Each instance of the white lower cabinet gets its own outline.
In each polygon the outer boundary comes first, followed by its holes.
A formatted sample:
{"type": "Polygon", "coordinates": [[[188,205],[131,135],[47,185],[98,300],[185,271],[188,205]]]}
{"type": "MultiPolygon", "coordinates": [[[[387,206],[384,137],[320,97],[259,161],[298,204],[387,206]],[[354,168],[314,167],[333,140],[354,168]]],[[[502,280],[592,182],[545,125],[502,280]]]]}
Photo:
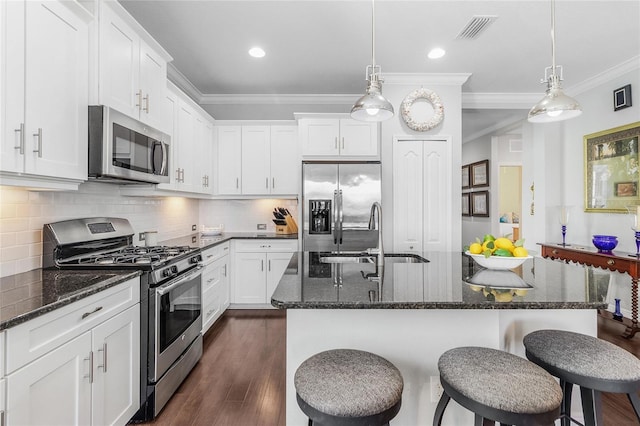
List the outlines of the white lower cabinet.
{"type": "Polygon", "coordinates": [[[202,302],[203,306],[202,310],[203,314],[202,329],[203,335],[223,313],[229,305],[229,243],[225,243],[208,249],[203,250],[202,254],[205,265],[202,276],[202,302]]]}
{"type": "Polygon", "coordinates": [[[139,408],[140,316],[139,293],[139,279],[136,278],[7,330],[6,418],[6,425],[125,425],[139,408]],[[67,327],[52,335],[49,328],[63,325],[67,327]]]}
{"type": "Polygon", "coordinates": [[[236,242],[235,250],[233,276],[234,284],[234,304],[269,304],[274,291],[283,275],[294,253],[297,249],[297,240],[289,241],[267,240],[254,240],[252,241],[240,241],[236,242]]]}

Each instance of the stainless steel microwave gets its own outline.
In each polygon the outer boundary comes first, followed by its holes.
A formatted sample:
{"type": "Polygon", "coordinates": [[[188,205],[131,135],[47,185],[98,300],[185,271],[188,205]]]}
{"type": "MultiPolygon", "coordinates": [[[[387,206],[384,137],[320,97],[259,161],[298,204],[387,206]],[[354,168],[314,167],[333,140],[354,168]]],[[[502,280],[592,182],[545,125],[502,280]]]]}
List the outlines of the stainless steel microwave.
{"type": "Polygon", "coordinates": [[[89,106],[89,178],[110,182],[151,183],[166,183],[170,182],[169,173],[170,136],[160,131],[146,125],[109,107],[101,106],[89,106]]]}

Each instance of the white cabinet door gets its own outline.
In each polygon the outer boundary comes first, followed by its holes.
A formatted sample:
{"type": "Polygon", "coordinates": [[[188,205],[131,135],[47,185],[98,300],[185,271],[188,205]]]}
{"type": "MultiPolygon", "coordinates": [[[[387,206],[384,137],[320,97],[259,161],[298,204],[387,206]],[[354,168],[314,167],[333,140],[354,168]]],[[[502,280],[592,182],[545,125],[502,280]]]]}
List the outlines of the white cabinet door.
{"type": "Polygon", "coordinates": [[[301,119],[299,126],[304,156],[336,156],[340,154],[339,145],[340,120],[336,119],[301,119]]]}
{"type": "Polygon", "coordinates": [[[0,379],[0,424],[5,425],[6,425],[6,409],[5,400],[6,402],[5,393],[5,379],[0,379]]]}
{"type": "Polygon", "coordinates": [[[444,140],[399,140],[394,145],[393,181],[394,211],[394,250],[399,252],[412,251],[449,251],[451,247],[452,212],[451,165],[451,146],[444,140]]]}
{"type": "Polygon", "coordinates": [[[178,150],[177,167],[181,170],[177,188],[186,191],[196,191],[200,188],[199,169],[197,165],[198,154],[196,153],[197,147],[195,139],[195,111],[180,99],[178,104],[177,127],[177,131],[178,135],[177,140],[178,150]]]}
{"type": "Polygon", "coordinates": [[[0,6],[0,28],[2,40],[0,44],[2,63],[0,70],[0,126],[2,139],[0,143],[0,170],[14,172],[22,172],[24,168],[24,160],[26,152],[26,136],[24,132],[24,81],[25,77],[24,62],[25,52],[24,37],[25,25],[24,18],[25,3],[21,1],[1,1],[0,6]]]}
{"type": "Polygon", "coordinates": [[[94,379],[92,394],[92,425],[114,425],[126,424],[140,407],[140,376],[139,372],[140,358],[140,305],[136,304],[132,307],[101,324],[93,329],[94,379]]]}
{"type": "Polygon", "coordinates": [[[179,142],[177,138],[177,123],[178,101],[177,95],[168,90],[167,89],[162,108],[162,125],[159,129],[167,134],[171,137],[170,146],[169,170],[170,182],[168,183],[159,184],[157,188],[164,189],[176,189],[178,184],[179,174],[178,165],[179,161],[177,160],[180,152],[179,146],[179,142]]]}
{"type": "Polygon", "coordinates": [[[301,177],[301,165],[298,152],[298,128],[294,126],[271,126],[271,148],[270,153],[271,183],[271,194],[298,194],[301,177]]]}
{"type": "Polygon", "coordinates": [[[235,257],[234,278],[235,287],[234,290],[234,302],[239,304],[246,303],[265,303],[266,295],[266,253],[236,253],[235,257]]]}
{"type": "Polygon", "coordinates": [[[231,293],[230,284],[230,256],[226,256],[219,260],[222,262],[222,276],[220,286],[220,291],[223,310],[230,306],[230,297],[231,293]]]}
{"type": "Polygon", "coordinates": [[[271,298],[287,267],[294,253],[267,253],[267,270],[266,293],[266,297],[265,302],[270,304],[271,298]]]}
{"type": "Polygon", "coordinates": [[[7,376],[7,425],[87,425],[91,423],[91,394],[90,371],[91,333],[86,332],[24,367],[7,376]]]}
{"type": "Polygon", "coordinates": [[[422,251],[423,221],[423,141],[402,140],[396,142],[393,147],[393,178],[394,252],[422,251]]]}
{"type": "Polygon", "coordinates": [[[224,309],[223,304],[221,288],[223,280],[224,264],[227,257],[222,258],[211,263],[204,268],[202,276],[202,295],[203,305],[202,310],[203,314],[202,325],[202,332],[203,334],[212,326],[215,321],[222,313],[224,309]]]}
{"type": "Polygon", "coordinates": [[[216,128],[217,134],[217,193],[223,195],[240,194],[242,185],[241,178],[241,160],[242,156],[241,143],[242,139],[241,126],[221,126],[216,128]]]}
{"type": "Polygon", "coordinates": [[[167,79],[166,62],[161,56],[142,41],[140,41],[139,66],[139,84],[142,95],[142,104],[140,108],[140,120],[148,124],[153,127],[158,128],[162,127],[162,103],[167,91],[166,86],[167,79]]]}
{"type": "Polygon", "coordinates": [[[270,126],[242,126],[242,137],[241,141],[242,149],[242,193],[251,195],[270,194],[270,126]]]}
{"type": "Polygon", "coordinates": [[[100,102],[134,118],[139,118],[139,103],[140,99],[139,76],[140,44],[139,37],[134,30],[127,25],[110,7],[103,3],[101,9],[100,36],[100,83],[99,92],[100,102]]]}
{"type": "Polygon", "coordinates": [[[201,170],[201,175],[203,176],[204,184],[203,193],[209,194],[213,194],[214,180],[213,154],[214,150],[213,143],[214,143],[213,132],[213,124],[209,121],[205,119],[203,123],[200,145],[201,145],[201,153],[199,154],[199,158],[201,170]]]}
{"type": "Polygon", "coordinates": [[[78,179],[87,179],[87,166],[88,86],[88,25],[85,20],[60,2],[46,1],[26,1],[26,17],[25,64],[26,68],[25,89],[25,172],[38,175],[78,179]]]}
{"type": "Polygon", "coordinates": [[[378,155],[377,123],[372,123],[362,122],[350,119],[340,119],[340,156],[374,156],[378,155]]]}

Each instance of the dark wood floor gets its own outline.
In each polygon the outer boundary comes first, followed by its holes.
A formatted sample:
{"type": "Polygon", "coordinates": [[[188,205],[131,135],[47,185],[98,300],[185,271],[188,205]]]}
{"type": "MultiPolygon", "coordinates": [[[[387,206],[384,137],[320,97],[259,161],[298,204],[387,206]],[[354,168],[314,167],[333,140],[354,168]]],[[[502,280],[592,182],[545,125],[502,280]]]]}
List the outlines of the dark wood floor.
{"type": "MultiPolygon", "coordinates": [[[[201,360],[155,421],[149,424],[158,425],[193,425],[282,426],[286,424],[285,407],[286,311],[274,310],[232,310],[227,312],[204,337],[204,353],[201,360]]],[[[603,394],[603,410],[606,426],[638,425],[629,402],[625,395],[603,394]]],[[[620,336],[624,329],[620,323],[602,318],[598,318],[598,336],[624,348],[640,357],[640,335],[626,340],[620,336]]]]}

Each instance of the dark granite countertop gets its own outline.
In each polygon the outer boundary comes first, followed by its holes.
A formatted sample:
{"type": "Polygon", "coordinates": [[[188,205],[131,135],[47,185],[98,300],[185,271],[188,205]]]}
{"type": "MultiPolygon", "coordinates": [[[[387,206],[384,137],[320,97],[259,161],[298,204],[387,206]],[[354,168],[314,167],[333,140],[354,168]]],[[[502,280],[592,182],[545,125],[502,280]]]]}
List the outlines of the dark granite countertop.
{"type": "Polygon", "coordinates": [[[536,257],[525,261],[522,265],[512,270],[502,271],[488,270],[481,267],[471,258],[461,253],[445,252],[427,252],[420,254],[430,262],[424,263],[403,263],[398,259],[385,257],[385,266],[379,269],[375,263],[324,263],[318,259],[326,254],[299,252],[297,258],[297,268],[289,268],[281,280],[272,297],[271,304],[280,309],[605,309],[610,273],[603,270],[536,257]]]}
{"type": "Polygon", "coordinates": [[[38,269],[23,273],[0,278],[0,331],[14,326],[32,319],[126,281],[139,276],[141,271],[103,270],[76,270],[38,269]]]}
{"type": "Polygon", "coordinates": [[[198,232],[182,237],[172,239],[160,242],[164,245],[193,246],[192,247],[208,248],[234,239],[274,239],[295,240],[299,239],[297,234],[285,234],[250,232],[226,232],[219,235],[203,235],[198,232]]]}

